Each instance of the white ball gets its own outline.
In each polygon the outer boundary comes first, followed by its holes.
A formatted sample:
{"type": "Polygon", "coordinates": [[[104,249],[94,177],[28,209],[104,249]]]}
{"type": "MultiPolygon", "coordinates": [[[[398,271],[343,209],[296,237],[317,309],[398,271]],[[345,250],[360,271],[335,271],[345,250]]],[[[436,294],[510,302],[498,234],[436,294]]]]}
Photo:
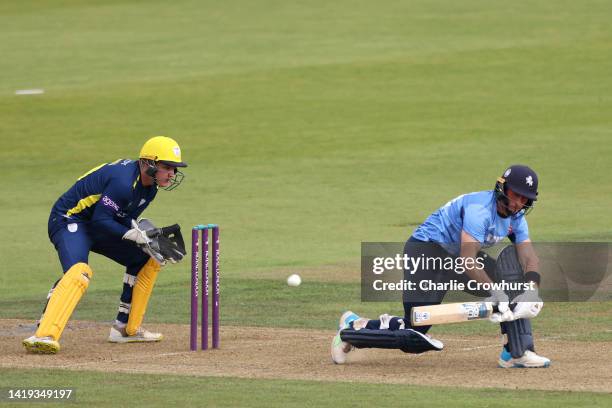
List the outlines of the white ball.
{"type": "Polygon", "coordinates": [[[296,287],[300,285],[301,283],[301,277],[297,274],[291,274],[287,279],[287,283],[289,286],[296,287]]]}

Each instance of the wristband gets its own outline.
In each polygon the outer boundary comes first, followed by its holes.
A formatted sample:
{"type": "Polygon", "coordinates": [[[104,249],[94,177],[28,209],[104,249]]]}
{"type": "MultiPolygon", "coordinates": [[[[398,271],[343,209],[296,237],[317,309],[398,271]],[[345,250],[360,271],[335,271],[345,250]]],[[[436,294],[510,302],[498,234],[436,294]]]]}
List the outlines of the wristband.
{"type": "Polygon", "coordinates": [[[529,271],[524,274],[524,281],[527,282],[535,282],[538,286],[540,285],[541,277],[539,273],[534,271],[529,271]]]}

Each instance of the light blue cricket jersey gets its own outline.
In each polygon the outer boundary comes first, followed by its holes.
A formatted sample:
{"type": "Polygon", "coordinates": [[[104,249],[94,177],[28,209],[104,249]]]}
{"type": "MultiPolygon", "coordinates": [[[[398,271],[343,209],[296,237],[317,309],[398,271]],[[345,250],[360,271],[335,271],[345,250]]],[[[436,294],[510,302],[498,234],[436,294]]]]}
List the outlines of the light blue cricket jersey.
{"type": "MultiPolygon", "coordinates": [[[[485,247],[491,246],[514,233],[514,242],[519,243],[529,239],[529,234],[527,222],[524,216],[502,218],[497,214],[495,197],[493,191],[482,191],[462,195],[452,200],[432,214],[414,231],[413,235],[417,240],[434,242],[442,244],[461,243],[461,231],[464,230],[485,247]]],[[[451,252],[457,253],[457,244],[451,252]]]]}

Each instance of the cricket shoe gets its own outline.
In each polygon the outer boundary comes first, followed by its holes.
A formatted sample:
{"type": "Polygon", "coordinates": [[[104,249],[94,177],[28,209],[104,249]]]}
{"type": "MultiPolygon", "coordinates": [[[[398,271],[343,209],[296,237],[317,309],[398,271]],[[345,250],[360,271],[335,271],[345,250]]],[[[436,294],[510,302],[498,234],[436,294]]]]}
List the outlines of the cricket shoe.
{"type": "Polygon", "coordinates": [[[56,354],[60,349],[59,342],[50,337],[37,337],[35,335],[23,340],[22,344],[26,349],[29,353],[44,354],[56,354]]]}
{"type": "Polygon", "coordinates": [[[346,342],[343,342],[340,335],[341,331],[350,327],[350,324],[358,320],[365,320],[359,318],[359,316],[350,311],[346,311],[340,318],[339,323],[339,328],[337,333],[334,337],[332,341],[331,348],[331,357],[333,362],[337,364],[345,364],[347,354],[353,349],[353,346],[346,342]]]}
{"type": "Polygon", "coordinates": [[[512,358],[511,354],[504,348],[501,353],[498,364],[502,368],[546,368],[550,366],[550,359],[540,356],[534,352],[528,350],[524,353],[522,357],[518,358],[512,358]]]}
{"type": "Polygon", "coordinates": [[[145,342],[157,342],[163,340],[163,335],[160,333],[156,333],[150,332],[140,327],[135,334],[131,336],[127,334],[125,327],[121,328],[116,325],[113,325],[110,330],[108,341],[112,343],[122,343],[145,342]]]}

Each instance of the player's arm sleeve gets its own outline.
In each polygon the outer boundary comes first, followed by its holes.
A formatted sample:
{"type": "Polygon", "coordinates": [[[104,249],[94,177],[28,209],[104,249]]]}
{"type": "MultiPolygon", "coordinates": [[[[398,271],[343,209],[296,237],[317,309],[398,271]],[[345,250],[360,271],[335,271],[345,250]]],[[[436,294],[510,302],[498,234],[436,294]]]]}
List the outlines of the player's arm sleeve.
{"type": "Polygon", "coordinates": [[[524,216],[522,216],[512,224],[512,235],[514,236],[512,242],[518,244],[528,240],[529,238],[529,230],[527,222],[524,216]]]}
{"type": "Polygon", "coordinates": [[[469,205],[463,208],[463,230],[477,241],[484,244],[486,232],[485,220],[487,219],[486,214],[481,206],[475,205],[469,205]]]}
{"type": "MultiPolygon", "coordinates": [[[[137,209],[132,215],[134,219],[138,219],[149,205],[149,202],[147,202],[147,203],[143,205],[138,207],[137,209]]],[[[128,226],[130,222],[130,220],[129,219],[128,222],[128,226]]]]}
{"type": "Polygon", "coordinates": [[[107,234],[113,237],[120,238],[130,229],[115,218],[118,213],[122,211],[122,207],[128,205],[131,191],[131,186],[126,186],[121,183],[110,181],[102,194],[100,199],[95,208],[91,221],[91,226],[99,233],[107,234]]]}
{"type": "MultiPolygon", "coordinates": [[[[123,217],[121,218],[116,218],[116,221],[123,225],[129,229],[131,229],[131,224],[132,218],[128,217],[123,217]]],[[[137,219],[137,217],[134,218],[137,219]]]]}

